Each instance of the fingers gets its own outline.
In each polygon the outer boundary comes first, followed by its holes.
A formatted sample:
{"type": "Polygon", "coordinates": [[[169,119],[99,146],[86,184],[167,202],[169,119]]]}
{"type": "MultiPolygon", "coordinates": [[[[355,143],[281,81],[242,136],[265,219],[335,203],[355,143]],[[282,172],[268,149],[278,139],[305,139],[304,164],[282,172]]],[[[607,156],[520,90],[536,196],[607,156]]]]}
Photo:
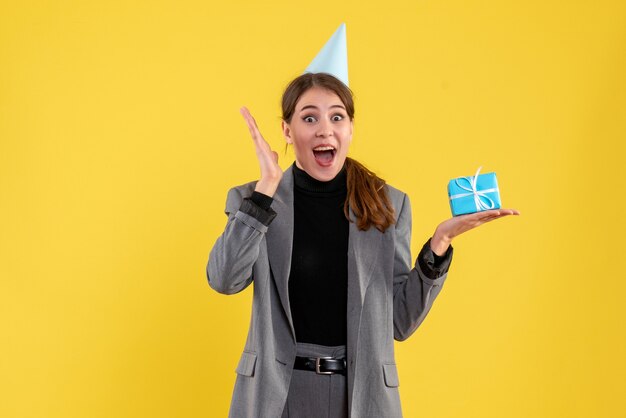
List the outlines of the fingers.
{"type": "Polygon", "coordinates": [[[244,118],[246,122],[252,137],[255,141],[262,139],[259,129],[254,118],[249,111],[244,105],[240,110],[240,112],[244,118]]]}
{"type": "Polygon", "coordinates": [[[514,209],[494,209],[496,210],[492,210],[483,212],[481,213],[498,212],[499,212],[500,215],[518,215],[521,213],[520,212],[514,209]]]}
{"type": "MultiPolygon", "coordinates": [[[[240,112],[246,122],[253,140],[261,171],[261,182],[263,179],[267,180],[275,186],[282,176],[282,171],[278,163],[278,153],[272,150],[261,134],[254,119],[247,108],[244,106],[240,108],[240,112]]],[[[275,187],[273,189],[275,192],[275,187]]]]}
{"type": "Polygon", "coordinates": [[[500,209],[496,210],[491,210],[482,212],[478,212],[484,215],[478,218],[479,223],[484,223],[492,221],[506,216],[515,215],[520,215],[519,211],[512,209],[500,209]]]}
{"type": "MultiPolygon", "coordinates": [[[[255,144],[257,154],[264,155],[266,158],[268,152],[272,152],[269,143],[264,139],[259,130],[255,120],[247,108],[244,106],[240,108],[240,112],[244,118],[248,126],[250,133],[255,144]]],[[[277,153],[275,158],[273,157],[275,163],[278,159],[277,153]]]]}
{"type": "Polygon", "coordinates": [[[514,209],[499,209],[493,215],[495,215],[498,217],[500,217],[512,215],[520,215],[520,212],[514,209]]]}
{"type": "Polygon", "coordinates": [[[464,220],[470,223],[482,222],[486,219],[496,216],[500,216],[499,210],[489,210],[485,211],[481,211],[470,214],[462,215],[461,214],[461,218],[465,218],[464,220]]]}
{"type": "Polygon", "coordinates": [[[480,224],[489,222],[499,218],[503,216],[503,215],[496,216],[494,215],[495,216],[491,216],[483,218],[480,220],[480,224]]]}
{"type": "Polygon", "coordinates": [[[476,217],[481,219],[487,217],[500,217],[510,215],[520,215],[519,211],[512,209],[494,209],[490,210],[482,211],[469,215],[477,216],[476,217]]]}
{"type": "Polygon", "coordinates": [[[462,221],[471,229],[481,225],[499,218],[511,215],[519,215],[519,212],[517,210],[509,209],[491,209],[493,210],[482,211],[464,215],[459,216],[459,218],[463,218],[462,221]]]}

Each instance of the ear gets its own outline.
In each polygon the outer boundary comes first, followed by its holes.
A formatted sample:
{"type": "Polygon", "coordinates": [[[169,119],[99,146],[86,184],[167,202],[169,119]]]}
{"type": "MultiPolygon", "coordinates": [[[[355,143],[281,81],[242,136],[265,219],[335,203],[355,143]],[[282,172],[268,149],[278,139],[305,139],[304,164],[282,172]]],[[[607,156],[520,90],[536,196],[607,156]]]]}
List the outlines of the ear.
{"type": "Polygon", "coordinates": [[[281,126],[285,140],[286,140],[287,144],[293,144],[293,140],[291,134],[291,129],[289,124],[283,120],[281,124],[281,126]]]}

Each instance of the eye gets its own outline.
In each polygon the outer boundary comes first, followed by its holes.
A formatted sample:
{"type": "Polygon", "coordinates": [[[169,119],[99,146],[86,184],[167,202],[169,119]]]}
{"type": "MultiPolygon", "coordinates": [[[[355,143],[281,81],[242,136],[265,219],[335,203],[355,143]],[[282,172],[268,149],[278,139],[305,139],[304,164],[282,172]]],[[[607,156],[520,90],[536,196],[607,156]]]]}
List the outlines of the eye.
{"type": "Polygon", "coordinates": [[[316,118],[312,116],[308,115],[310,116],[305,116],[303,119],[304,121],[308,123],[312,123],[316,121],[316,118]]]}
{"type": "Polygon", "coordinates": [[[340,121],[344,119],[344,116],[340,114],[335,114],[337,115],[332,116],[331,120],[336,122],[340,121]]]}

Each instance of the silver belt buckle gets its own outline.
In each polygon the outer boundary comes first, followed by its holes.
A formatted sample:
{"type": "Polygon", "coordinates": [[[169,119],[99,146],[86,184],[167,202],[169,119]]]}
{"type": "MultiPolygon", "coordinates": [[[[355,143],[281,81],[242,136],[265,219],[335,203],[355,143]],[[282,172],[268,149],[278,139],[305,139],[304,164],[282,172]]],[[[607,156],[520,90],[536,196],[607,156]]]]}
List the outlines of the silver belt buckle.
{"type": "Polygon", "coordinates": [[[325,375],[331,375],[336,373],[332,371],[328,371],[324,372],[320,371],[320,360],[324,359],[325,360],[329,359],[333,359],[333,357],[317,357],[316,360],[315,366],[315,370],[316,374],[325,375]]]}

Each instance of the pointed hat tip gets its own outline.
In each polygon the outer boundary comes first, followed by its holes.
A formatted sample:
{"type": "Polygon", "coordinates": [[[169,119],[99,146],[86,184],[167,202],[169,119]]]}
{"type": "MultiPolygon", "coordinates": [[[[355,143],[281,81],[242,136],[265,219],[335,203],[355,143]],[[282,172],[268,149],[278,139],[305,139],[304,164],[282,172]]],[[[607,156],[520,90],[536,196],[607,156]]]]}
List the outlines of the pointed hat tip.
{"type": "Polygon", "coordinates": [[[331,74],[343,82],[347,86],[349,86],[348,79],[347,45],[346,36],[346,27],[345,23],[341,23],[340,25],[306,69],[304,73],[317,73],[322,72],[331,74]]]}

